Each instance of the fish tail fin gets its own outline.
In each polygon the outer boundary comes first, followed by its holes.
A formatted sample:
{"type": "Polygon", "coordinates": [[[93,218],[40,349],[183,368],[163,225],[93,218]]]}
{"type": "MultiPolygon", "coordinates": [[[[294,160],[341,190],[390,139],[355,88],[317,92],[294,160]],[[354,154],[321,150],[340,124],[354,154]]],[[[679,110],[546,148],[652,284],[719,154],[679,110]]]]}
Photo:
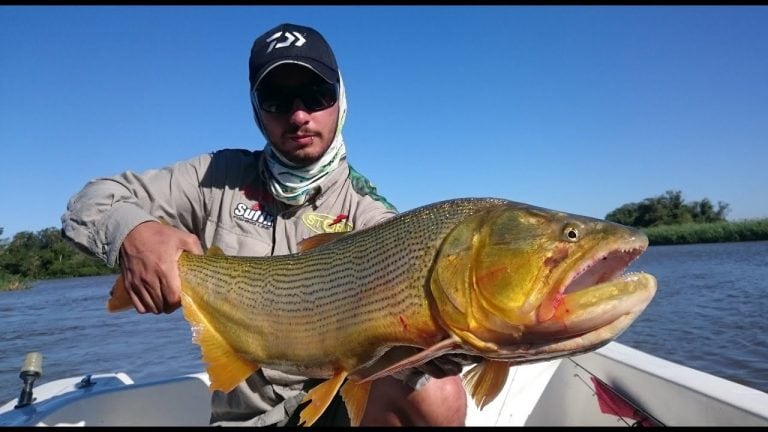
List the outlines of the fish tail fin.
{"type": "Polygon", "coordinates": [[[125,287],[124,283],[123,276],[119,274],[112,288],[107,304],[107,310],[110,312],[118,312],[126,310],[134,306],[133,305],[132,301],[125,287]]]}
{"type": "Polygon", "coordinates": [[[350,380],[347,380],[340,392],[347,408],[348,414],[350,418],[350,426],[356,427],[360,425],[363,416],[367,405],[368,397],[372,383],[372,381],[360,382],[354,382],[350,380]]]}
{"type": "Polygon", "coordinates": [[[211,383],[210,390],[220,390],[227,393],[253,373],[259,369],[259,365],[252,362],[238,355],[217,331],[210,325],[206,316],[182,287],[181,296],[184,316],[191,326],[193,337],[193,341],[201,347],[203,362],[207,364],[207,370],[211,383]]]}
{"type": "Polygon", "coordinates": [[[305,397],[303,402],[311,401],[303,408],[300,414],[300,420],[299,425],[304,426],[311,426],[322,414],[327,408],[335,395],[343,383],[347,375],[346,371],[340,371],[327,380],[312,388],[305,397]]]}

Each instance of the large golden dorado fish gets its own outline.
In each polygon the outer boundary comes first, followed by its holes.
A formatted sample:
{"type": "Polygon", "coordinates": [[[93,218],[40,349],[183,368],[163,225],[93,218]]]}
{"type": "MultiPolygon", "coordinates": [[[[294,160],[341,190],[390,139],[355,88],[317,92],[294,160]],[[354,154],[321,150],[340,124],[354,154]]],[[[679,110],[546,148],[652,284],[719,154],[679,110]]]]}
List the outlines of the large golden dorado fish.
{"type": "MultiPolygon", "coordinates": [[[[506,380],[510,366],[568,356],[593,350],[613,340],[633,322],[650,302],[656,290],[656,278],[646,273],[623,274],[626,267],[648,247],[647,237],[640,231],[614,223],[498,199],[467,198],[439,202],[402,213],[375,226],[345,234],[323,234],[303,241],[301,253],[268,257],[223,256],[215,247],[205,255],[182,253],[178,262],[182,286],[182,311],[192,327],[195,342],[200,345],[213,390],[229,391],[260,367],[326,380],[310,391],[304,401],[311,401],[300,414],[302,423],[309,426],[320,416],[340,388],[353,425],[360,424],[372,381],[448,353],[472,354],[483,359],[464,376],[465,386],[480,409],[498,395],[506,380]]],[[[108,308],[118,310],[131,304],[118,277],[108,308]]]]}

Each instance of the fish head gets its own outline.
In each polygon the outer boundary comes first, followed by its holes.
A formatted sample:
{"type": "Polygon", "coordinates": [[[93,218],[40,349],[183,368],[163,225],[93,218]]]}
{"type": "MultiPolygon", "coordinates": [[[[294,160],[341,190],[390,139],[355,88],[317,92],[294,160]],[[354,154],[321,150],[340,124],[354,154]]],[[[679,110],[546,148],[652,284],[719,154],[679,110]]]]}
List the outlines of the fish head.
{"type": "Polygon", "coordinates": [[[473,215],[457,225],[444,239],[434,262],[430,279],[430,291],[435,315],[441,324],[475,352],[494,358],[549,357],[594,349],[614,339],[631,324],[650,302],[656,290],[656,279],[647,273],[625,273],[626,268],[647,249],[648,240],[645,234],[637,229],[603,220],[510,202],[473,215]]]}

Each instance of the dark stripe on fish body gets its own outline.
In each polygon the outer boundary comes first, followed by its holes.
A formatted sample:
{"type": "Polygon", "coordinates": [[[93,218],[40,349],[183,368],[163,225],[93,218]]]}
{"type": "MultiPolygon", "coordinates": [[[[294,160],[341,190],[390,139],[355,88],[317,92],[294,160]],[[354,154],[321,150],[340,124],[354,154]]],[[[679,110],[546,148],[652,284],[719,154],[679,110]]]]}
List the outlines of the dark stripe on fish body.
{"type": "MultiPolygon", "coordinates": [[[[205,298],[208,304],[220,304],[220,315],[226,316],[228,305],[236,305],[240,315],[238,323],[229,323],[231,332],[244,332],[252,338],[279,336],[296,347],[310,347],[322,345],[317,338],[328,338],[343,346],[347,341],[363,335],[403,331],[399,317],[406,317],[410,328],[423,324],[424,319],[431,319],[425,292],[428,273],[442,238],[461,220],[485,207],[497,205],[503,201],[468,200],[450,205],[437,205],[402,214],[366,230],[351,233],[336,240],[332,243],[300,254],[259,258],[210,256],[184,268],[185,278],[199,280],[200,292],[195,296],[205,298]]],[[[324,347],[327,351],[339,347],[324,347]]],[[[282,346],[268,349],[287,349],[282,346]]]]}

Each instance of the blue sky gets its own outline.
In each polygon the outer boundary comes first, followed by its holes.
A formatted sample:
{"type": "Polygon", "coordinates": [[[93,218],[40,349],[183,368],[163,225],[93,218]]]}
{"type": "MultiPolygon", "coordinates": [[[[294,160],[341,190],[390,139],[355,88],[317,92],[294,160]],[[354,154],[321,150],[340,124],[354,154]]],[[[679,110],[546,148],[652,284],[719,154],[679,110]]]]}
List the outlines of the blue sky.
{"type": "Polygon", "coordinates": [[[768,6],[601,6],[547,7],[244,6],[148,7],[0,6],[0,225],[5,239],[19,232],[59,226],[68,199],[92,178],[155,168],[221,148],[262,149],[264,140],[253,120],[249,99],[247,63],[252,39],[277,24],[288,21],[317,28],[332,44],[345,80],[349,107],[344,133],[350,163],[369,178],[400,211],[443,199],[467,196],[494,196],[599,218],[623,204],[681,189],[687,202],[705,198],[730,204],[729,220],[768,216],[768,6]]]}

